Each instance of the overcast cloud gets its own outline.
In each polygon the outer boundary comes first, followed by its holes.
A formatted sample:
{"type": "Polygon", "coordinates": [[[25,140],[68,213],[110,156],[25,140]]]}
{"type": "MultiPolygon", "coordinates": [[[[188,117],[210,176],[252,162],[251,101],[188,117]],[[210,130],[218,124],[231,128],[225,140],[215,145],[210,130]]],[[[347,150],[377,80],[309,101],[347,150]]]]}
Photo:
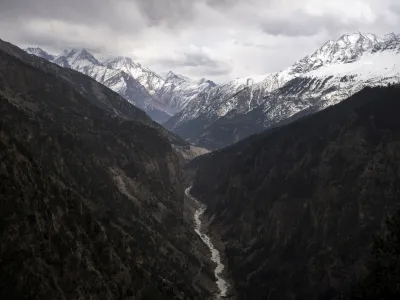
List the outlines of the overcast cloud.
{"type": "Polygon", "coordinates": [[[311,0],[83,0],[0,0],[0,38],[24,47],[29,46],[39,46],[54,53],[68,47],[83,47],[97,51],[129,56],[158,72],[172,71],[196,78],[207,77],[218,82],[238,77],[258,75],[281,70],[316,49],[329,39],[338,39],[343,33],[362,32],[372,32],[380,35],[391,32],[400,33],[400,6],[397,0],[337,0],[333,1],[311,0]]]}

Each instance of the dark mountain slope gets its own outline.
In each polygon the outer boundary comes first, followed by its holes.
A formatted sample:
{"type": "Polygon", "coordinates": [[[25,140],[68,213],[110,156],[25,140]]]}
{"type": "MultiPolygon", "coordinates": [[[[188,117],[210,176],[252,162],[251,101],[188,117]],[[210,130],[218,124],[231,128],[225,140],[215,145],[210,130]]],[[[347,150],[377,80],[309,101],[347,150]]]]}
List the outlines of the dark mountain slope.
{"type": "MultiPolygon", "coordinates": [[[[227,115],[219,118],[203,127],[202,132],[197,135],[196,139],[188,139],[191,143],[210,149],[221,149],[246,138],[254,134],[260,133],[268,129],[287,124],[301,117],[309,115],[322,110],[323,106],[319,103],[320,99],[308,98],[302,99],[297,95],[298,91],[307,87],[313,80],[308,78],[299,79],[295,78],[284,85],[274,93],[263,98],[264,104],[256,107],[245,113],[239,113],[235,110],[230,111],[227,115]],[[289,114],[291,107],[303,107],[302,110],[289,117],[282,118],[282,115],[289,114]],[[278,114],[276,107],[281,106],[278,114]],[[275,96],[279,93],[279,97],[275,96]]],[[[246,89],[238,98],[245,103],[245,99],[250,99],[257,94],[246,89]]],[[[175,129],[173,130],[182,137],[187,138],[175,129]]],[[[185,129],[189,126],[180,126],[185,129]]]]}
{"type": "Polygon", "coordinates": [[[57,66],[26,54],[21,50],[7,43],[0,42],[0,256],[0,299],[207,299],[211,294],[213,276],[208,265],[206,249],[184,218],[184,202],[179,160],[170,142],[171,136],[148,118],[146,114],[128,103],[115,93],[86,76],[57,66]]]}
{"type": "Polygon", "coordinates": [[[353,285],[352,288],[345,292],[340,299],[365,300],[372,300],[379,299],[383,300],[400,299],[400,288],[399,284],[400,278],[400,211],[389,218],[386,223],[387,231],[382,235],[377,237],[374,241],[372,248],[372,253],[371,258],[368,262],[368,268],[370,271],[367,275],[353,285]]]}
{"type": "MultiPolygon", "coordinates": [[[[92,104],[114,115],[124,119],[133,120],[144,123],[149,126],[154,128],[163,136],[169,139],[174,148],[174,150],[183,162],[187,156],[192,157],[197,155],[191,151],[190,144],[175,134],[168,131],[161,125],[152,121],[150,117],[143,111],[129,103],[119,95],[105,86],[100,84],[88,76],[69,68],[63,68],[46,60],[34,55],[30,55],[17,47],[9,43],[0,40],[0,49],[6,53],[18,58],[24,63],[26,67],[32,67],[35,69],[39,69],[46,74],[62,80],[92,104]]],[[[5,79],[0,75],[0,82],[5,79]]]]}
{"type": "Polygon", "coordinates": [[[208,205],[208,214],[214,216],[214,225],[219,227],[226,247],[226,255],[240,296],[244,299],[330,299],[356,277],[365,272],[365,260],[373,235],[381,230],[387,215],[396,211],[400,206],[400,120],[397,115],[400,108],[400,88],[391,87],[387,88],[367,88],[340,104],[285,126],[254,136],[230,147],[196,159],[190,166],[198,168],[192,193],[208,205]]]}

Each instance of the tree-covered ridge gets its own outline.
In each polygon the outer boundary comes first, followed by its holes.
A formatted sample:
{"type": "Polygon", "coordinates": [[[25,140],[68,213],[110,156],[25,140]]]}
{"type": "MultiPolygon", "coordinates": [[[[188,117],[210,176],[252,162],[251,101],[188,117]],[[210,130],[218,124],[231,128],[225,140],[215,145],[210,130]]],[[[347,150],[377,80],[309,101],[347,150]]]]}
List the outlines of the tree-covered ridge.
{"type": "Polygon", "coordinates": [[[179,160],[171,145],[169,135],[143,113],[111,91],[87,77],[72,70],[66,70],[38,58],[34,59],[14,46],[0,42],[0,177],[0,299],[206,299],[211,296],[213,275],[208,269],[207,255],[202,252],[202,244],[183,215],[183,196],[179,160]]]}
{"type": "Polygon", "coordinates": [[[400,234],[400,212],[399,212],[387,220],[387,230],[384,235],[376,237],[372,250],[372,256],[368,263],[368,273],[365,277],[354,283],[350,291],[345,293],[342,299],[357,300],[373,300],[378,299],[383,300],[400,299],[400,234]]]}
{"type": "Polygon", "coordinates": [[[362,278],[367,271],[367,261],[372,243],[372,236],[382,231],[387,217],[397,211],[400,206],[400,120],[397,115],[400,110],[400,90],[395,87],[367,88],[343,102],[314,115],[250,138],[230,147],[199,158],[191,164],[198,168],[192,192],[195,196],[207,203],[209,216],[214,215],[213,224],[219,228],[225,241],[228,264],[232,271],[238,292],[242,299],[330,299],[337,296],[357,278],[362,278]]]}

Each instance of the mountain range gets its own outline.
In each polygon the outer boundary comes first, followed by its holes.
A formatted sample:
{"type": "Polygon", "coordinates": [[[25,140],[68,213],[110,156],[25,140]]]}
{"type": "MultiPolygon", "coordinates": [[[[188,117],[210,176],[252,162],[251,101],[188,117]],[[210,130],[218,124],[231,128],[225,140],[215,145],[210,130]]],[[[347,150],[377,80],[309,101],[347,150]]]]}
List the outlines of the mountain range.
{"type": "Polygon", "coordinates": [[[34,47],[24,51],[9,43],[0,41],[0,299],[161,299],[204,300],[219,299],[274,299],[346,300],[398,299],[400,294],[400,212],[400,201],[400,121],[398,114],[400,91],[398,80],[399,37],[393,34],[382,37],[358,33],[328,42],[318,50],[283,71],[255,78],[244,78],[218,85],[205,79],[195,81],[172,72],[160,76],[124,57],[99,57],[83,49],[69,49],[56,56],[34,47]],[[216,150],[201,156],[208,151],[190,144],[181,137],[216,150]],[[165,123],[174,133],[159,124],[170,115],[175,115],[165,123]]]}
{"type": "Polygon", "coordinates": [[[186,77],[169,72],[164,78],[149,69],[135,62],[131,58],[125,57],[101,57],[97,58],[86,49],[68,49],[63,51],[58,55],[52,55],[40,48],[31,48],[24,49],[27,53],[35,55],[50,61],[62,67],[70,68],[89,76],[118,93],[128,101],[144,111],[154,120],[160,123],[164,122],[182,109],[201,92],[206,91],[216,85],[213,82],[205,79],[197,80],[192,80],[186,77]]]}
{"type": "Polygon", "coordinates": [[[206,93],[199,94],[198,99],[190,103],[181,111],[166,122],[165,127],[191,142],[210,149],[222,148],[240,140],[250,135],[295,119],[301,116],[318,111],[344,100],[366,86],[377,86],[400,82],[400,39],[398,35],[390,34],[381,37],[371,34],[356,33],[351,35],[344,35],[336,41],[329,41],[313,53],[305,57],[288,68],[280,72],[268,74],[257,78],[243,78],[234,80],[226,84],[218,85],[206,93]]]}
{"type": "Polygon", "coordinates": [[[69,67],[88,75],[117,92],[130,102],[147,112],[156,122],[163,123],[165,127],[193,144],[213,150],[225,147],[257,132],[292,121],[302,116],[322,110],[347,98],[366,86],[379,86],[400,81],[400,36],[392,33],[381,37],[372,34],[359,32],[349,35],[344,35],[337,40],[330,40],[314,52],[282,71],[252,78],[244,77],[222,84],[216,84],[208,79],[195,80],[170,72],[165,76],[161,76],[126,57],[110,57],[98,59],[85,49],[66,50],[56,57],[39,48],[27,48],[27,52],[44,58],[64,67],[69,67]]]}

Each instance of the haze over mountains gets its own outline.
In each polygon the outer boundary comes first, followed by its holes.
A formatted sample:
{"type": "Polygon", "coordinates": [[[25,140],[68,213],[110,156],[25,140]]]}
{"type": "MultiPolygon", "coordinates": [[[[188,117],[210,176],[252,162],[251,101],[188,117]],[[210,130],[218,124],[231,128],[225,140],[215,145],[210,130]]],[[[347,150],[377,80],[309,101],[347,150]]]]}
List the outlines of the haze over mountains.
{"type": "Polygon", "coordinates": [[[335,41],[328,41],[320,48],[283,71],[264,75],[256,78],[242,78],[218,85],[206,79],[196,81],[171,72],[163,77],[125,57],[120,57],[97,59],[86,50],[67,50],[57,56],[51,55],[38,48],[27,48],[27,52],[54,62],[62,66],[72,68],[90,76],[109,87],[140,108],[145,110],[156,122],[165,123],[166,128],[171,130],[190,142],[209,149],[218,149],[229,145],[255,133],[307,114],[318,111],[344,100],[366,86],[377,86],[400,81],[400,37],[392,33],[381,37],[368,33],[355,33],[350,35],[344,35],[335,41]]]}

